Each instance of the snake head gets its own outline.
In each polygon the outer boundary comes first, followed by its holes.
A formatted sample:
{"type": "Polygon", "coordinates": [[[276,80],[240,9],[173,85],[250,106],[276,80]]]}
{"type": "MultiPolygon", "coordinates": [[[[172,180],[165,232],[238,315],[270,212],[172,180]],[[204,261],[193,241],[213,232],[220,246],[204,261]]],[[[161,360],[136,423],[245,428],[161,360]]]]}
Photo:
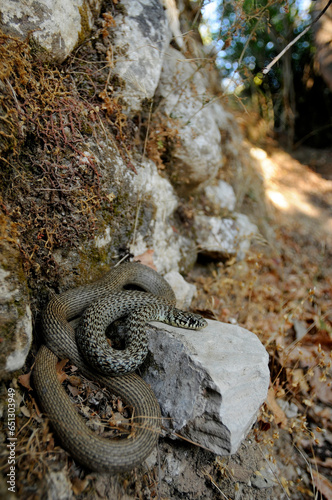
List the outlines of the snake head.
{"type": "Polygon", "coordinates": [[[206,327],[208,323],[203,317],[197,314],[190,312],[185,312],[175,308],[173,310],[173,317],[170,323],[174,326],[182,328],[198,330],[202,329],[206,327]]]}

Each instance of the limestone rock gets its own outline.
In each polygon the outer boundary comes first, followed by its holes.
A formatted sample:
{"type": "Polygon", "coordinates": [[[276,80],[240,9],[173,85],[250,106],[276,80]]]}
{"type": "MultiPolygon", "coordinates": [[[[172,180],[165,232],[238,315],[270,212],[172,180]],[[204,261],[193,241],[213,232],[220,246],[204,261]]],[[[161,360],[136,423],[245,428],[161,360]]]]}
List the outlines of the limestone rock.
{"type": "Polygon", "coordinates": [[[178,204],[178,199],[169,180],[159,175],[156,165],[151,160],[145,160],[139,168],[137,175],[131,176],[133,193],[137,193],[138,199],[147,200],[153,207],[146,233],[138,231],[134,242],[130,247],[130,251],[135,255],[140,255],[150,248],[154,248],[154,263],[158,271],[163,274],[173,270],[177,271],[183,266],[188,266],[195,261],[197,255],[194,249],[194,242],[173,230],[173,216],[178,204]]]}
{"type": "Polygon", "coordinates": [[[213,258],[219,258],[232,255],[237,255],[238,259],[242,259],[249,248],[251,237],[257,233],[257,227],[249,221],[248,217],[243,214],[234,213],[232,218],[222,218],[214,216],[198,215],[195,218],[195,224],[197,235],[197,243],[200,248],[200,252],[213,258]]]}
{"type": "Polygon", "coordinates": [[[149,329],[151,358],[143,365],[143,377],[152,387],[161,406],[165,426],[218,454],[234,454],[254,422],[260,407],[266,398],[269,382],[268,354],[256,335],[238,326],[208,320],[208,327],[200,331],[193,331],[176,328],[159,323],[153,323],[154,328],[149,329]]]}
{"type": "Polygon", "coordinates": [[[220,208],[225,208],[229,210],[229,211],[233,211],[235,207],[236,201],[236,197],[232,186],[225,182],[226,181],[219,180],[217,184],[213,185],[210,185],[205,188],[205,193],[207,197],[212,203],[220,208]]]}
{"type": "Polygon", "coordinates": [[[204,182],[210,181],[215,178],[219,169],[223,164],[221,138],[219,126],[208,103],[209,98],[205,80],[193,65],[178,51],[169,46],[165,58],[157,94],[162,98],[162,108],[164,112],[170,119],[170,124],[177,128],[181,144],[175,150],[173,154],[174,166],[174,181],[181,192],[189,191],[204,182]]]}
{"type": "Polygon", "coordinates": [[[251,485],[255,488],[259,489],[272,488],[278,484],[278,478],[280,473],[276,464],[271,460],[266,459],[261,461],[256,472],[251,476],[250,481],[251,485]]]}
{"type": "Polygon", "coordinates": [[[70,500],[74,498],[71,484],[67,476],[64,471],[54,472],[56,471],[50,471],[46,474],[47,494],[47,500],[70,500]]]}
{"type": "Polygon", "coordinates": [[[179,18],[180,14],[179,10],[176,4],[176,0],[162,0],[162,3],[166,11],[166,15],[168,22],[170,28],[173,35],[173,39],[172,40],[176,43],[179,48],[184,48],[183,35],[180,26],[180,22],[179,18]]]}
{"type": "MultiPolygon", "coordinates": [[[[158,272],[164,274],[172,270],[176,271],[190,268],[194,263],[197,257],[196,243],[193,239],[181,233],[181,228],[176,226],[174,214],[178,206],[179,200],[170,181],[165,177],[160,175],[156,166],[151,160],[145,159],[139,162],[133,158],[132,163],[136,173],[130,169],[115,149],[111,142],[100,139],[98,145],[91,143],[87,144],[85,154],[93,154],[93,159],[101,167],[108,186],[108,195],[120,217],[113,217],[109,225],[109,219],[100,232],[90,244],[92,251],[100,255],[100,265],[93,264],[93,273],[89,272],[85,263],[87,274],[82,283],[92,279],[103,271],[105,264],[104,258],[111,256],[113,261],[118,258],[117,249],[127,245],[132,254],[136,256],[143,255],[147,250],[154,249],[153,260],[158,272]]],[[[73,268],[77,275],[80,257],[75,248],[70,252],[59,249],[54,251],[54,257],[61,267],[69,270],[64,276],[64,282],[66,289],[73,286],[70,273],[73,268]]],[[[84,250],[89,247],[85,244],[84,250]]]]}
{"type": "Polygon", "coordinates": [[[177,302],[177,307],[180,309],[188,309],[196,292],[196,286],[187,282],[182,276],[181,274],[175,271],[172,271],[167,273],[164,277],[166,281],[170,284],[175,294],[177,302]]]}
{"type": "Polygon", "coordinates": [[[0,372],[5,372],[18,370],[23,366],[31,345],[32,337],[32,320],[26,281],[21,264],[19,251],[12,247],[12,245],[4,239],[1,245],[0,254],[0,303],[1,317],[0,321],[1,341],[0,368],[0,372]]]}
{"type": "MultiPolygon", "coordinates": [[[[133,221],[143,219],[136,231],[129,251],[134,255],[141,255],[149,249],[154,248],[154,263],[158,271],[163,274],[173,270],[177,270],[188,267],[195,262],[197,255],[195,248],[196,243],[173,229],[174,222],[173,217],[178,204],[178,199],[172,185],[168,179],[160,175],[155,164],[150,160],[145,160],[135,166],[137,174],[127,168],[123,161],[115,154],[113,149],[104,144],[98,159],[115,170],[114,178],[112,186],[115,198],[117,193],[126,192],[136,201],[137,213],[132,214],[133,221]]],[[[100,246],[113,244],[109,229],[97,240],[96,244],[100,246]]]]}
{"type": "Polygon", "coordinates": [[[151,99],[155,92],[159,79],[165,51],[169,44],[171,36],[164,9],[158,0],[122,0],[121,5],[125,7],[126,14],[115,17],[117,25],[114,31],[114,45],[116,49],[114,71],[126,84],[125,89],[121,89],[121,97],[127,104],[127,111],[133,114],[141,109],[141,104],[144,99],[151,99]]]}
{"type": "Polygon", "coordinates": [[[31,33],[34,38],[39,42],[42,47],[49,51],[51,56],[59,62],[62,62],[70,53],[79,41],[79,37],[87,36],[93,25],[94,20],[100,12],[101,4],[101,0],[77,0],[74,2],[66,0],[58,0],[53,2],[52,0],[30,0],[20,1],[10,0],[6,2],[1,2],[1,14],[2,14],[0,26],[5,33],[24,39],[31,33]]]}

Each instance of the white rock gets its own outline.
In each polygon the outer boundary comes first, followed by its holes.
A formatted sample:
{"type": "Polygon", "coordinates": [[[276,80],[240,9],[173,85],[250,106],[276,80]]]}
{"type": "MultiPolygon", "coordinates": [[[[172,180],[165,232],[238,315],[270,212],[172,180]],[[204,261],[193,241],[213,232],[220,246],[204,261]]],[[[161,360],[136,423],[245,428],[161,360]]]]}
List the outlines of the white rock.
{"type": "Polygon", "coordinates": [[[74,498],[72,490],[72,486],[67,474],[64,470],[59,472],[51,471],[46,474],[47,492],[47,500],[70,500],[74,498]]]}
{"type": "Polygon", "coordinates": [[[249,221],[248,217],[242,214],[234,213],[232,218],[222,218],[214,216],[198,215],[195,218],[195,224],[197,236],[196,240],[201,253],[215,257],[220,257],[232,255],[237,255],[238,259],[243,259],[250,246],[251,239],[258,231],[256,226],[249,221]]]}
{"type": "Polygon", "coordinates": [[[53,58],[61,62],[69,55],[76,45],[79,39],[79,35],[83,33],[87,36],[93,25],[94,19],[99,15],[101,4],[101,0],[77,0],[73,1],[65,0],[28,0],[20,1],[10,0],[1,2],[2,28],[6,33],[25,39],[31,31],[33,37],[47,50],[48,50],[53,58]]]}
{"type": "Polygon", "coordinates": [[[268,354],[256,335],[240,327],[209,320],[208,327],[200,331],[193,331],[176,328],[159,323],[153,323],[154,328],[149,329],[150,347],[151,354],[149,367],[145,366],[143,376],[153,389],[161,406],[165,426],[220,455],[234,454],[256,419],[257,413],[267,394],[269,382],[268,354]]]}
{"type": "Polygon", "coordinates": [[[180,28],[180,21],[179,19],[180,13],[176,5],[176,0],[162,0],[162,4],[164,5],[169,26],[173,35],[173,40],[177,44],[179,48],[183,48],[184,44],[183,39],[183,35],[180,28]]]}
{"type": "Polygon", "coordinates": [[[107,227],[103,236],[96,237],[94,241],[95,243],[96,248],[102,248],[110,244],[112,240],[110,233],[110,227],[107,227]]]}
{"type": "Polygon", "coordinates": [[[207,102],[208,96],[206,82],[202,75],[198,72],[196,66],[189,61],[178,51],[169,46],[165,58],[160,81],[157,92],[162,98],[162,108],[166,115],[170,117],[170,124],[177,127],[181,145],[175,148],[173,155],[175,163],[174,170],[177,177],[177,183],[182,185],[183,189],[195,187],[204,182],[211,181],[216,175],[219,169],[223,164],[221,138],[218,124],[207,102]]]}
{"type": "Polygon", "coordinates": [[[299,411],[299,410],[295,403],[286,401],[284,399],[278,398],[276,400],[277,403],[284,412],[287,418],[292,419],[290,418],[294,418],[298,415],[299,411]]]}
{"type": "Polygon", "coordinates": [[[141,109],[141,104],[144,99],[151,99],[155,92],[159,79],[165,51],[169,44],[171,37],[171,32],[168,25],[165,13],[161,4],[158,0],[124,0],[120,3],[126,10],[126,15],[116,16],[117,25],[114,31],[114,45],[116,49],[114,71],[126,84],[126,88],[120,91],[121,98],[126,102],[131,114],[141,109]]]}
{"type": "Polygon", "coordinates": [[[27,303],[25,310],[25,312],[21,318],[17,320],[14,331],[12,337],[12,352],[8,356],[6,362],[5,371],[14,371],[20,369],[24,364],[30,348],[32,340],[32,316],[30,307],[27,303]]]}
{"type": "Polygon", "coordinates": [[[258,229],[256,225],[252,223],[246,215],[238,213],[234,213],[233,216],[236,217],[236,228],[238,231],[238,235],[235,242],[238,247],[237,255],[238,259],[243,259],[250,247],[251,239],[258,233],[258,229]]]}
{"type": "MultiPolygon", "coordinates": [[[[176,233],[173,229],[171,222],[171,218],[178,205],[178,199],[170,182],[165,178],[159,175],[156,165],[151,160],[145,160],[137,170],[137,176],[129,172],[133,193],[137,194],[138,200],[147,200],[153,205],[154,209],[153,217],[150,222],[148,237],[144,237],[138,232],[132,245],[130,245],[130,251],[135,255],[140,255],[150,248],[154,248],[154,263],[158,271],[163,274],[172,270],[178,270],[180,262],[186,259],[192,251],[193,245],[189,239],[176,233]]],[[[123,166],[127,171],[127,167],[123,166]]]]}
{"type": "MultiPolygon", "coordinates": [[[[32,342],[32,317],[27,295],[26,282],[21,283],[20,280],[23,273],[19,262],[13,261],[10,272],[0,267],[0,295],[1,325],[2,336],[1,351],[5,356],[0,358],[0,370],[9,371],[14,371],[20,369],[24,364],[32,342]]],[[[8,260],[5,253],[3,256],[4,264],[8,267],[8,260]]],[[[15,256],[14,250],[11,258],[15,256]]]]}
{"type": "MultiPolygon", "coordinates": [[[[195,262],[197,255],[195,242],[174,229],[174,213],[178,206],[179,200],[171,183],[167,178],[159,174],[157,167],[150,159],[144,159],[138,163],[133,157],[132,163],[137,173],[129,169],[110,141],[100,140],[97,147],[93,148],[94,160],[102,165],[105,172],[105,177],[110,176],[111,180],[109,186],[109,197],[117,205],[123,193],[131,200],[135,210],[130,215],[133,230],[132,241],[129,247],[130,252],[136,256],[144,254],[149,248],[154,250],[153,260],[158,272],[164,274],[172,270],[179,270],[190,266],[195,262]],[[139,222],[135,225],[135,219],[139,222]]],[[[112,227],[106,228],[104,232],[97,237],[94,244],[98,248],[108,248],[115,245],[114,238],[114,224],[112,221],[112,227]]],[[[119,233],[124,228],[119,226],[119,233]]]]}
{"type": "Polygon", "coordinates": [[[175,271],[171,271],[164,276],[165,280],[170,284],[175,294],[177,302],[177,307],[180,309],[188,309],[197,290],[195,285],[189,283],[185,280],[181,274],[175,271]]]}
{"type": "Polygon", "coordinates": [[[10,289],[7,279],[10,275],[10,272],[2,268],[0,268],[0,295],[2,303],[12,300],[19,292],[18,288],[14,290],[10,289]]]}
{"type": "Polygon", "coordinates": [[[236,197],[233,189],[231,185],[220,179],[216,185],[210,185],[205,188],[205,193],[207,197],[213,204],[217,205],[221,208],[226,208],[230,211],[234,210],[236,202],[236,197]]]}
{"type": "Polygon", "coordinates": [[[278,479],[280,472],[276,464],[272,460],[266,459],[260,462],[258,466],[258,471],[251,475],[250,481],[251,485],[256,488],[259,489],[272,488],[278,484],[278,479]]]}

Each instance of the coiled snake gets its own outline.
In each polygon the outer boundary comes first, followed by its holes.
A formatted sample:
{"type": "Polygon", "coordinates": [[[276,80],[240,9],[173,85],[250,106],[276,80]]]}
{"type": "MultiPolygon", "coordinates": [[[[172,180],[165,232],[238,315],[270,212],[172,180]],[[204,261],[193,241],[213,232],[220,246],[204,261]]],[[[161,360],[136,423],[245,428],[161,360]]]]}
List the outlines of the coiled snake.
{"type": "Polygon", "coordinates": [[[144,330],[145,322],[153,319],[171,323],[186,328],[200,329],[206,325],[205,320],[199,316],[177,310],[174,306],[175,302],[174,292],[168,284],[158,273],[147,267],[137,263],[125,263],[109,272],[99,281],[65,292],[58,296],[52,297],[44,311],[42,320],[44,340],[45,344],[39,349],[33,373],[33,380],[42,410],[50,419],[53,427],[63,446],[76,460],[89,469],[97,471],[122,472],[141,464],[151,452],[156,444],[160,428],[160,408],[152,390],[139,376],[133,373],[126,373],[135,369],[143,360],[147,352],[146,340],[144,330]],[[69,358],[80,370],[83,375],[98,382],[104,387],[121,397],[124,403],[132,407],[135,425],[133,434],[127,439],[111,440],[99,437],[87,427],[83,419],[74,409],[67,394],[57,378],[56,369],[57,358],[69,358]],[[126,351],[114,351],[102,340],[105,327],[116,318],[129,314],[127,326],[132,330],[126,351]],[[70,320],[81,315],[85,311],[77,335],[82,341],[81,349],[90,351],[83,355],[89,363],[91,354],[94,359],[93,364],[99,373],[89,368],[78,348],[75,339],[75,332],[69,323],[70,320]],[[125,374],[119,377],[107,377],[100,373],[103,369],[112,374],[125,374]],[[134,290],[124,291],[124,286],[139,286],[144,292],[134,290]],[[100,348],[103,341],[108,350],[107,354],[100,348]],[[88,341],[84,338],[85,328],[93,328],[85,333],[88,341]],[[93,353],[94,348],[99,352],[97,357],[93,353]],[[116,361],[111,360],[115,353],[116,361]]]}

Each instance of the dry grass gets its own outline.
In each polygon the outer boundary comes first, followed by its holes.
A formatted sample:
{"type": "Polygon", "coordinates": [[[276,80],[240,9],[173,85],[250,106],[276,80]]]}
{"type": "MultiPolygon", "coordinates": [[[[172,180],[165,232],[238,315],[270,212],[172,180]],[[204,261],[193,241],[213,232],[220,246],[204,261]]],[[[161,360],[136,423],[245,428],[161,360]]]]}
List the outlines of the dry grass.
{"type": "Polygon", "coordinates": [[[293,444],[293,454],[304,474],[310,478],[310,483],[283,478],[288,496],[302,494],[304,498],[321,497],[328,490],[331,494],[331,453],[329,452],[332,434],[331,390],[332,342],[332,294],[331,249],[329,235],[325,230],[331,218],[326,208],[332,183],[321,178],[280,150],[274,149],[270,156],[261,154],[274,170],[274,176],[269,175],[268,169],[254,163],[256,175],[249,171],[251,182],[246,183],[251,188],[243,197],[243,206],[248,214],[260,213],[260,222],[268,220],[275,236],[263,245],[256,242],[244,261],[229,260],[225,263],[213,263],[194,272],[192,276],[200,292],[194,306],[216,320],[240,325],[256,333],[270,354],[271,382],[267,402],[263,407],[255,430],[256,440],[269,449],[272,459],[283,462],[286,467],[289,456],[282,457],[282,444],[287,433],[293,444]],[[277,192],[287,197],[288,206],[281,207],[271,201],[280,199],[271,197],[268,210],[261,211],[262,180],[266,194],[277,192]],[[304,214],[299,199],[306,203],[304,214]],[[292,189],[294,197],[288,196],[292,189]],[[307,211],[312,203],[312,212],[307,211]],[[294,185],[297,176],[299,181],[294,185]]]}

